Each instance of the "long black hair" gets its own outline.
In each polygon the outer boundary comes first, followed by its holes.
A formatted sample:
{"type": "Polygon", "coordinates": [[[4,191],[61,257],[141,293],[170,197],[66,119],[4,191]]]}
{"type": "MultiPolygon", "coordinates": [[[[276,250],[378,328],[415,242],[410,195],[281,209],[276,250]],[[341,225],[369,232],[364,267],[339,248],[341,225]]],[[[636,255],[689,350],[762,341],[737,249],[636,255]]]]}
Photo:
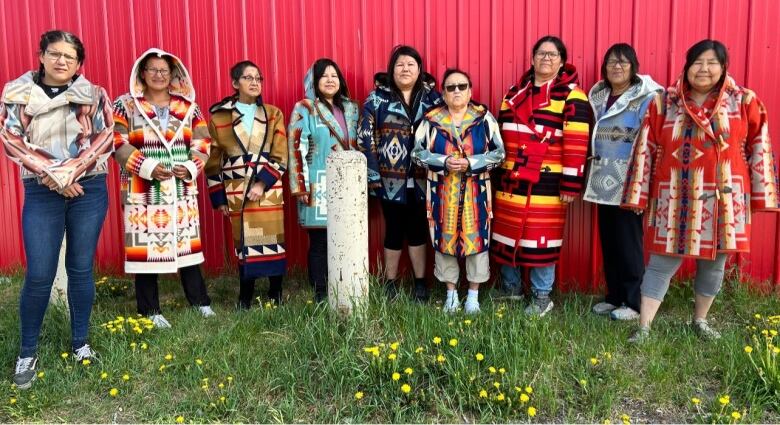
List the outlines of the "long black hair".
{"type": "Polygon", "coordinates": [[[387,73],[390,89],[398,95],[404,105],[411,108],[414,105],[405,105],[404,98],[400,90],[395,83],[394,77],[394,67],[400,56],[409,56],[417,62],[419,69],[419,74],[414,86],[413,87],[410,99],[413,104],[418,94],[422,90],[424,75],[422,57],[416,49],[407,45],[397,45],[392,49],[387,66],[387,73]]]}
{"type": "MultiPolygon", "coordinates": [[[[76,36],[70,32],[59,30],[51,30],[42,34],[39,43],[39,54],[44,56],[50,44],[58,42],[65,42],[71,45],[74,49],[76,51],[79,67],[82,65],[85,59],[85,49],[81,40],[76,36]]],[[[37,78],[39,82],[44,75],[45,71],[43,63],[40,63],[37,78]]]]}
{"type": "Polygon", "coordinates": [[[708,50],[713,50],[718,61],[723,69],[720,79],[715,87],[719,89],[722,85],[726,78],[729,61],[728,52],[726,47],[721,41],[709,39],[704,39],[691,46],[686,53],[686,60],[683,72],[683,78],[686,83],[690,84],[687,79],[687,73],[689,69],[699,57],[702,54],[708,50]]]}
{"type": "Polygon", "coordinates": [[[320,58],[312,65],[312,80],[315,96],[332,111],[331,104],[325,98],[320,91],[318,86],[320,80],[329,66],[333,67],[337,75],[339,82],[339,91],[334,95],[333,104],[334,105],[341,110],[344,111],[343,99],[349,97],[349,91],[344,77],[338,65],[331,58],[320,58]]]}
{"type": "Polygon", "coordinates": [[[601,67],[601,77],[608,86],[612,87],[607,77],[607,63],[610,57],[613,56],[617,59],[625,58],[631,65],[630,73],[631,77],[630,78],[631,84],[637,84],[642,80],[637,76],[639,69],[639,63],[636,52],[632,46],[626,43],[618,43],[611,46],[606,52],[603,59],[601,67]]]}

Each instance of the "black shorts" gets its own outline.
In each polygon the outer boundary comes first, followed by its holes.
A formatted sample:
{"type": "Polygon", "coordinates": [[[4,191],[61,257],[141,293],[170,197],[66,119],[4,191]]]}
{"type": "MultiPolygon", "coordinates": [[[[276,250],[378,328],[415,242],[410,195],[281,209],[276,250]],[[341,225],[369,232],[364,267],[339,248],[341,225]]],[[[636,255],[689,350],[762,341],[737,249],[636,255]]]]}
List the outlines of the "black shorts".
{"type": "Polygon", "coordinates": [[[382,199],[381,203],[385,222],[385,231],[384,248],[392,250],[401,250],[405,238],[409,246],[416,246],[425,245],[429,235],[429,230],[425,202],[417,198],[415,189],[407,189],[406,204],[391,202],[382,199]]]}

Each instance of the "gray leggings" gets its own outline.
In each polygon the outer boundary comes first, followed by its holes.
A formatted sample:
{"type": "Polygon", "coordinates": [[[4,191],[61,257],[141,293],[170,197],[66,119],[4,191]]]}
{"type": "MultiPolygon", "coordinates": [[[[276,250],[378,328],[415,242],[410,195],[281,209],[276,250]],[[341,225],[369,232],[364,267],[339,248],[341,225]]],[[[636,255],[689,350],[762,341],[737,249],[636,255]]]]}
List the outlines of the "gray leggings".
{"type": "MultiPolygon", "coordinates": [[[[641,295],[662,301],[669,287],[671,279],[682,263],[683,258],[664,255],[651,254],[646,268],[641,286],[641,295]]],[[[697,269],[694,282],[694,290],[696,294],[711,297],[716,296],[722,285],[727,254],[718,254],[714,260],[696,260],[697,269]]]]}

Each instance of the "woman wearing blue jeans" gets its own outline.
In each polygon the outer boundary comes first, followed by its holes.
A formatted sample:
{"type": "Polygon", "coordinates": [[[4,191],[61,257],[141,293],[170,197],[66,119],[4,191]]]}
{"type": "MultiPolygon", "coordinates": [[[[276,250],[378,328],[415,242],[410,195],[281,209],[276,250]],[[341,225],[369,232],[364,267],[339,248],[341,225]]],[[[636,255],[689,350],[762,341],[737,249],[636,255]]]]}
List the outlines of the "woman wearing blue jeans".
{"type": "Polygon", "coordinates": [[[93,265],[97,242],[108,206],[106,179],[106,161],[112,150],[113,119],[110,100],[102,88],[91,83],[77,73],[84,60],[84,46],[75,35],[61,31],[48,31],[40,39],[39,69],[25,74],[5,86],[0,104],[0,136],[8,158],[20,165],[25,193],[22,221],[27,268],[19,302],[21,337],[20,355],[17,359],[13,381],[19,389],[29,388],[36,376],[38,338],[56,273],[62,239],[66,238],[67,249],[65,265],[68,277],[68,300],[70,311],[73,355],[77,362],[93,357],[94,353],[87,343],[88,328],[95,292],[93,265]]]}

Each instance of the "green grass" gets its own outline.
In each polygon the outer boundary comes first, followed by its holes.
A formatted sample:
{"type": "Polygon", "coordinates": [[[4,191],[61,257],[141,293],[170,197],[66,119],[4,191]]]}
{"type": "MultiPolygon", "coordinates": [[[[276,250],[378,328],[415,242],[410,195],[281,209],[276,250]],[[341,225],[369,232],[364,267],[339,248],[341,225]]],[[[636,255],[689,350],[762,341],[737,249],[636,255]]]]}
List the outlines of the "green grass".
{"type": "MultiPolygon", "coordinates": [[[[542,320],[524,318],[521,303],[492,303],[483,289],[482,314],[474,317],[442,315],[439,302],[424,307],[403,299],[389,304],[374,290],[366,320],[337,319],[325,308],[307,302],[313,295],[307,286],[287,281],[288,302],[280,308],[258,307],[248,312],[236,312],[237,279],[211,279],[209,285],[217,318],[205,319],[187,306],[177,281],[162,280],[163,311],[174,327],[170,330],[112,333],[100,325],[119,316],[134,317],[134,297],[129,279],[112,278],[100,285],[92,320],[91,341],[100,359],[87,367],[59,357],[69,346],[68,316],[60,309],[49,309],[40,340],[39,367],[45,374],[27,392],[12,388],[10,379],[18,347],[18,292],[22,281],[18,276],[0,287],[0,359],[6,367],[0,381],[0,422],[172,422],[181,415],[185,422],[602,422],[620,423],[624,414],[633,422],[709,422],[721,408],[717,398],[728,393],[731,403],[722,412],[740,411],[744,422],[780,422],[779,402],[759,382],[742,347],[750,342],[749,327],[756,312],[764,316],[780,314],[780,301],[777,296],[756,294],[737,283],[728,283],[714,304],[710,320],[724,335],[718,342],[701,342],[686,326],[692,312],[692,291],[689,284],[672,287],[655,323],[651,341],[638,348],[624,343],[635,324],[617,323],[589,313],[597,297],[575,294],[557,295],[555,310],[542,320]],[[518,400],[528,385],[533,388],[527,403],[518,400]],[[693,396],[703,400],[698,409],[690,402],[693,396]],[[363,349],[377,346],[379,358],[363,349]],[[400,390],[404,382],[412,388],[407,395],[400,390]],[[538,411],[534,418],[528,416],[529,405],[538,411]],[[474,359],[477,352],[486,357],[481,363],[474,359]],[[111,387],[120,391],[116,397],[109,396],[111,387]],[[358,390],[365,395],[360,401],[354,398],[358,390]],[[393,371],[401,374],[399,381],[392,380],[393,371]],[[438,346],[432,342],[437,336],[443,340],[438,346]],[[483,388],[489,397],[479,397],[483,388]]],[[[258,293],[264,294],[266,282],[258,283],[258,293]]]]}

